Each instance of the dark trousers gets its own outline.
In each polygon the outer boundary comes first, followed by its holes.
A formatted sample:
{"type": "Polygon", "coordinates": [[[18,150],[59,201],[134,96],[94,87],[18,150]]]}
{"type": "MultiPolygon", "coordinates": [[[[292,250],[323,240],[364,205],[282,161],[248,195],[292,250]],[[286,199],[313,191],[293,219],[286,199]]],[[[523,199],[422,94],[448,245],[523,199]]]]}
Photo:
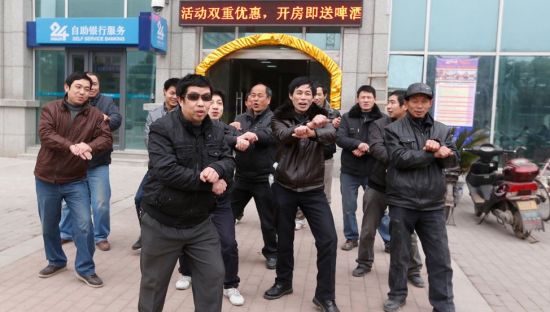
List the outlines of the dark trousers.
{"type": "MultiPolygon", "coordinates": [[[[235,237],[235,222],[230,203],[230,199],[229,195],[224,195],[218,199],[216,209],[210,214],[212,222],[215,226],[220,239],[222,256],[225,268],[224,288],[238,288],[240,280],[238,274],[239,267],[238,246],[235,237]]],[[[179,256],[179,272],[184,275],[192,276],[192,274],[186,255],[179,256]]]]}
{"type": "Polygon", "coordinates": [[[307,220],[314,238],[317,251],[317,283],[315,297],[321,300],[335,300],[335,280],[337,237],[332,213],[324,192],[322,188],[305,192],[296,192],[282,187],[277,182],[272,185],[275,197],[278,202],[278,221],[277,225],[278,243],[278,259],[276,271],[276,282],[288,285],[292,285],[294,262],[293,248],[295,229],[295,218],[298,206],[301,208],[307,220]]]}
{"type": "MultiPolygon", "coordinates": [[[[360,238],[358,250],[358,257],[356,261],[360,266],[372,268],[374,257],[374,244],[376,231],[379,227],[387,205],[386,197],[385,193],[376,190],[372,188],[368,188],[363,197],[363,216],[361,225],[360,238]]],[[[420,272],[422,268],[422,262],[418,248],[418,241],[416,236],[414,233],[411,238],[410,258],[408,272],[408,276],[420,275],[420,272]]]]}
{"type": "Polygon", "coordinates": [[[231,193],[231,204],[234,216],[236,217],[243,214],[244,209],[252,197],[253,198],[258,212],[264,245],[262,249],[262,254],[266,257],[277,257],[277,240],[274,215],[275,215],[276,206],[272,191],[267,180],[264,182],[250,182],[237,179],[231,193]]]}
{"type": "Polygon", "coordinates": [[[192,286],[195,311],[219,312],[222,308],[224,267],[221,255],[219,238],[216,230],[210,219],[188,229],[179,229],[163,225],[145,213],[142,217],[141,233],[142,243],[140,265],[142,277],[141,278],[138,311],[162,311],[171,275],[178,258],[182,252],[187,256],[188,260],[187,264],[193,272],[193,281],[192,286]]]}
{"type": "Polygon", "coordinates": [[[404,300],[407,295],[407,273],[410,257],[411,235],[416,230],[426,256],[426,265],[428,273],[429,289],[429,300],[435,311],[442,312],[455,312],[452,279],[453,272],[451,266],[451,262],[445,223],[445,213],[443,208],[430,211],[421,211],[392,206],[390,207],[391,257],[389,275],[389,284],[390,290],[387,297],[398,300],[404,300]]]}

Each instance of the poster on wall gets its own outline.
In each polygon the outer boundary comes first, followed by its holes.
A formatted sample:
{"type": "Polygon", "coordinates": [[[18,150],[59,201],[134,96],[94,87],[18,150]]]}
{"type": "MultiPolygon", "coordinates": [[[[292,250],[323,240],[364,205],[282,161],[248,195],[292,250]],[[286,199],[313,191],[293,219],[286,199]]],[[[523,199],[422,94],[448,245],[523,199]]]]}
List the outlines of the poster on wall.
{"type": "Polygon", "coordinates": [[[479,58],[437,58],[436,66],[434,116],[435,119],[450,126],[461,127],[473,127],[478,67],[479,58]]]}

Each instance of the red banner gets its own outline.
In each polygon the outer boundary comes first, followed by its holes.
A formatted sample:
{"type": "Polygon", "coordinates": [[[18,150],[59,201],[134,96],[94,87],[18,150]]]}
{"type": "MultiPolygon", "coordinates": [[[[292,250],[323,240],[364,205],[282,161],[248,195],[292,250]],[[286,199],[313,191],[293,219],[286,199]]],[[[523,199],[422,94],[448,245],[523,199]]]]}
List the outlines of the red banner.
{"type": "Polygon", "coordinates": [[[242,25],[287,26],[318,26],[327,25],[360,27],[363,15],[363,1],[359,0],[321,1],[290,1],[286,0],[272,1],[180,1],[179,22],[180,26],[194,26],[225,25],[238,26],[242,25]]]}

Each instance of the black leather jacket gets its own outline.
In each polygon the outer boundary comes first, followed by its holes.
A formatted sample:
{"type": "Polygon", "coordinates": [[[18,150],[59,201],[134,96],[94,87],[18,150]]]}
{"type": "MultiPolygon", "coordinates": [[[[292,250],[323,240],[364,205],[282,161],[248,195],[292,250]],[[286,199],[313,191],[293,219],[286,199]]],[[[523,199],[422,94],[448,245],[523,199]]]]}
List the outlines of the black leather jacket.
{"type": "Polygon", "coordinates": [[[415,122],[408,113],[407,116],[388,125],[385,129],[385,140],[389,158],[389,165],[387,171],[387,185],[386,192],[388,205],[415,210],[432,210],[443,209],[445,200],[446,184],[443,168],[455,167],[458,163],[458,155],[447,125],[434,121],[429,113],[421,124],[415,122]],[[427,139],[435,140],[454,151],[454,155],[444,159],[435,158],[434,153],[423,151],[427,139]]]}
{"type": "Polygon", "coordinates": [[[349,112],[344,114],[337,132],[337,137],[336,144],[342,148],[341,161],[341,172],[358,176],[367,176],[370,170],[370,162],[367,161],[371,156],[367,153],[361,157],[357,157],[351,153],[358,147],[360,143],[366,143],[368,136],[368,127],[370,123],[382,117],[383,113],[379,109],[377,105],[375,104],[370,112],[364,117],[358,103],[351,108],[349,112]]]}
{"type": "Polygon", "coordinates": [[[324,187],[324,157],[323,153],[324,145],[334,143],[335,139],[335,130],[330,122],[324,127],[315,130],[317,137],[306,139],[299,139],[291,136],[297,126],[305,124],[319,114],[327,115],[326,111],[314,104],[301,116],[296,113],[291,103],[280,106],[275,112],[271,125],[274,136],[277,142],[277,154],[276,158],[278,165],[274,175],[275,181],[285,188],[298,192],[304,192],[324,187]]]}
{"type": "Polygon", "coordinates": [[[370,156],[368,160],[371,164],[369,164],[370,170],[368,177],[368,186],[380,192],[385,193],[386,189],[386,170],[388,163],[388,155],[384,140],[384,128],[392,122],[391,118],[385,115],[383,117],[371,123],[368,128],[368,136],[367,143],[370,147],[368,152],[370,156]]]}
{"type": "Polygon", "coordinates": [[[274,172],[273,165],[275,161],[276,147],[274,138],[272,134],[271,121],[274,113],[268,108],[258,116],[254,116],[251,110],[236,117],[235,121],[241,122],[241,130],[239,135],[249,131],[257,135],[258,141],[250,145],[248,149],[243,152],[235,150],[236,168],[235,178],[251,182],[264,182],[268,180],[268,176],[274,172]]]}
{"type": "Polygon", "coordinates": [[[150,129],[148,150],[149,154],[149,178],[144,187],[144,195],[142,206],[145,212],[162,224],[178,228],[187,228],[199,224],[207,218],[215,206],[215,196],[212,192],[212,184],[200,181],[199,174],[205,167],[212,167],[229,185],[232,178],[235,165],[230,149],[224,137],[224,128],[222,124],[212,122],[208,116],[204,119],[201,126],[197,128],[184,118],[179,107],[168,114],[154,122],[150,129]]]}

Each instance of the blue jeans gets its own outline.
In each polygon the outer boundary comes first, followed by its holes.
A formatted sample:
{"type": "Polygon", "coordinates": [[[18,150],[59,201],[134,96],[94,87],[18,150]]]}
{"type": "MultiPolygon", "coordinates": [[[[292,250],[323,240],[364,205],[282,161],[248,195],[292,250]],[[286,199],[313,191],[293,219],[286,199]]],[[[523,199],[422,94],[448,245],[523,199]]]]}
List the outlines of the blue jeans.
{"type": "Polygon", "coordinates": [[[419,211],[394,206],[390,206],[391,258],[390,256],[389,284],[390,290],[387,296],[392,299],[402,301],[407,297],[407,276],[409,268],[411,247],[411,234],[416,231],[426,256],[426,265],[428,273],[429,299],[434,311],[451,312],[455,311],[452,280],[453,273],[452,269],[445,222],[445,212],[443,208],[431,211],[419,211]]]}
{"type": "Polygon", "coordinates": [[[356,216],[358,191],[359,187],[362,187],[366,192],[367,186],[367,176],[357,176],[341,172],[340,176],[343,216],[344,233],[346,240],[358,240],[359,236],[359,233],[356,216]]]}
{"type": "MultiPolygon", "coordinates": [[[[93,168],[87,170],[87,177],[91,203],[91,207],[93,216],[93,223],[94,239],[96,243],[107,240],[107,238],[110,233],[110,205],[111,191],[109,177],[109,165],[104,165],[93,168]]],[[[71,229],[72,229],[70,213],[64,204],[61,215],[61,221],[59,225],[62,239],[72,240],[71,229]]]]}
{"type": "Polygon", "coordinates": [[[65,266],[67,262],[66,256],[61,246],[59,223],[61,215],[61,204],[63,199],[67,204],[67,209],[71,212],[73,238],[76,248],[75,270],[82,275],[90,275],[95,273],[95,265],[93,259],[95,248],[93,236],[90,208],[90,199],[88,186],[86,179],[64,184],[52,184],[35,178],[39,214],[42,225],[42,231],[46,256],[49,264],[57,266],[65,266]]]}

